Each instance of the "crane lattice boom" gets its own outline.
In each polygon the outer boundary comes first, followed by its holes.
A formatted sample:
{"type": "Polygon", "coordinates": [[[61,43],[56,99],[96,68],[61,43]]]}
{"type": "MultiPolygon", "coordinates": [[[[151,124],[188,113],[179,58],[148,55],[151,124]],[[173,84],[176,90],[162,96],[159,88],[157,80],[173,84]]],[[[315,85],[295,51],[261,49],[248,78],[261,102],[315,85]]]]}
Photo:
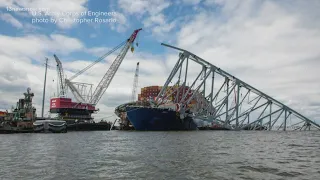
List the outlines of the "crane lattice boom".
{"type": "Polygon", "coordinates": [[[131,101],[135,101],[136,99],[136,93],[138,84],[139,70],[139,61],[137,64],[135,73],[133,86],[132,93],[131,101]]]}
{"type": "Polygon", "coordinates": [[[56,61],[57,65],[57,72],[59,77],[58,78],[60,87],[59,92],[58,91],[59,96],[64,96],[66,94],[66,90],[64,78],[64,74],[62,64],[58,57],[55,54],[53,55],[56,61]]]}
{"type": "Polygon", "coordinates": [[[123,47],[119,54],[111,65],[110,67],[96,88],[93,94],[92,99],[88,103],[96,105],[110,84],[113,78],[122,62],[130,47],[134,41],[141,28],[136,30],[135,30],[131,36],[127,41],[126,45],[123,47]]]}
{"type": "Polygon", "coordinates": [[[91,64],[78,72],[71,77],[69,78],[69,82],[70,81],[77,77],[84,72],[99,62],[109,55],[114,52],[121,47],[127,42],[125,41],[121,43],[117,46],[102,56],[91,64]]]}
{"type": "Polygon", "coordinates": [[[78,90],[74,85],[74,84],[67,79],[65,81],[68,86],[76,99],[78,102],[85,102],[84,98],[82,97],[80,92],[78,90]]]}

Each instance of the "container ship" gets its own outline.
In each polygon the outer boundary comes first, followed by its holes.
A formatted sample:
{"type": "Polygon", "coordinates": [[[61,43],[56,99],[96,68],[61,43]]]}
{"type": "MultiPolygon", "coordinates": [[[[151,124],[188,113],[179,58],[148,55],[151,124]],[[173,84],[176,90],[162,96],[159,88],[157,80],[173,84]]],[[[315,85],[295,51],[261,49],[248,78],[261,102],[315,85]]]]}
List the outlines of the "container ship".
{"type": "Polygon", "coordinates": [[[176,130],[174,131],[183,130],[197,130],[197,126],[194,122],[191,116],[183,119],[180,118],[180,113],[170,108],[147,107],[135,106],[128,106],[126,107],[127,117],[132,124],[134,126],[135,130],[144,131],[165,131],[176,130]]]}
{"type": "MultiPolygon", "coordinates": [[[[152,103],[159,93],[162,87],[160,86],[149,86],[141,89],[141,94],[138,94],[138,101],[124,104],[121,105],[116,108],[115,112],[120,118],[122,123],[127,121],[127,124],[132,124],[135,130],[144,131],[158,131],[181,130],[197,130],[197,125],[193,120],[191,116],[191,111],[186,118],[181,119],[178,104],[172,103],[172,102],[162,105],[159,107],[152,107],[152,103]]],[[[167,100],[172,101],[177,95],[177,93],[172,93],[171,97],[167,100]]],[[[190,105],[195,104],[193,100],[190,105]]],[[[183,93],[180,94],[180,98],[183,93]]]]}

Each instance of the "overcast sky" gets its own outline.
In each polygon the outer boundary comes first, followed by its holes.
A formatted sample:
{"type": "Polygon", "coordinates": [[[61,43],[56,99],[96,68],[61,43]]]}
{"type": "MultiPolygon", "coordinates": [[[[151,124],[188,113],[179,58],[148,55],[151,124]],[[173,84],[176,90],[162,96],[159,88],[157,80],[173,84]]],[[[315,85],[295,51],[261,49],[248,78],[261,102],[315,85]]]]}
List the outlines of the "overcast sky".
{"type": "MultiPolygon", "coordinates": [[[[320,0],[284,0],[280,1],[272,0],[180,0],[173,1],[165,0],[121,0],[117,1],[93,0],[70,0],[60,1],[38,0],[0,0],[0,57],[1,61],[0,72],[0,109],[9,109],[21,97],[29,86],[35,94],[34,102],[40,116],[44,73],[44,58],[49,57],[49,63],[45,112],[49,107],[49,98],[53,96],[56,91],[57,74],[53,57],[54,52],[61,59],[66,75],[70,77],[75,72],[83,68],[102,55],[128,38],[135,28],[143,28],[137,40],[139,44],[134,53],[129,52],[112,82],[97,106],[100,110],[97,117],[106,117],[113,114],[114,107],[130,100],[136,62],[140,61],[140,70],[139,87],[154,85],[163,85],[177,59],[177,52],[170,50],[160,45],[162,41],[190,51],[234,75],[244,81],[284,103],[313,120],[320,120],[320,83],[318,76],[320,68],[320,0]],[[111,19],[117,22],[94,22],[95,17],[81,16],[82,12],[112,12],[110,16],[101,16],[97,19],[111,19]],[[33,8],[37,10],[44,8],[51,12],[48,16],[41,16],[33,11],[16,12],[11,9],[17,7],[33,8]],[[72,19],[94,19],[91,23],[72,22],[72,19]],[[57,14],[53,12],[73,13],[73,17],[63,14],[57,14]],[[42,18],[47,18],[49,22],[38,22],[42,18]],[[51,19],[57,19],[57,23],[50,22],[51,19]],[[59,21],[62,17],[66,22],[59,21]]],[[[107,70],[117,54],[113,54],[81,76],[77,77],[75,81],[97,84],[107,70]]]]}

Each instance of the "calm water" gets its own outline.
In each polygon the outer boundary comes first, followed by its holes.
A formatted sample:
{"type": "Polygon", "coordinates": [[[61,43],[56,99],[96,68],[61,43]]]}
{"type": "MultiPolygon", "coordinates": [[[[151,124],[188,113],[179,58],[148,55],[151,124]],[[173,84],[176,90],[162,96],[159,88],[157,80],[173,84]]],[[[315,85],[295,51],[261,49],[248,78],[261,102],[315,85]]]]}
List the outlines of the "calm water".
{"type": "Polygon", "coordinates": [[[65,134],[28,134],[0,135],[0,179],[113,179],[220,179],[310,179],[315,180],[320,178],[320,132],[229,132],[207,131],[179,132],[139,132],[104,131],[100,132],[69,132],[65,134]]]}

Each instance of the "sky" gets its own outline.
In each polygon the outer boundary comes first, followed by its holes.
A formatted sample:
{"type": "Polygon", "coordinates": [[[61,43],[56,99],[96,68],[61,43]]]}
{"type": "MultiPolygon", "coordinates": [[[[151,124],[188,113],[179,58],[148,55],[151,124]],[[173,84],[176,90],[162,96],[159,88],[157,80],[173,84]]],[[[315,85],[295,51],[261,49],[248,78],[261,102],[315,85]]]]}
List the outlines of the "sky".
{"type": "MultiPolygon", "coordinates": [[[[301,1],[301,0],[179,0],[174,1],[166,0],[117,0],[58,0],[54,1],[44,0],[0,0],[0,57],[1,61],[0,72],[0,109],[10,109],[29,87],[35,93],[34,104],[37,109],[37,114],[41,115],[41,107],[44,73],[45,56],[49,58],[45,107],[45,116],[49,109],[49,99],[55,95],[57,88],[57,74],[53,54],[57,55],[62,62],[66,76],[69,77],[91,63],[128,38],[135,29],[142,28],[136,40],[139,45],[133,53],[129,51],[109,87],[97,105],[100,110],[95,116],[99,118],[113,116],[115,107],[130,100],[136,63],[140,61],[139,88],[152,85],[163,85],[177,59],[177,52],[164,47],[160,43],[167,43],[187,50],[230,73],[251,85],[284,103],[313,120],[320,120],[320,82],[318,76],[320,68],[320,1],[316,0],[301,1]],[[105,16],[94,17],[92,12],[104,12],[105,16]],[[18,11],[14,8],[29,8],[29,11],[18,11]]],[[[97,85],[110,66],[117,54],[112,54],[83,74],[74,81],[91,83],[97,85]]]]}

